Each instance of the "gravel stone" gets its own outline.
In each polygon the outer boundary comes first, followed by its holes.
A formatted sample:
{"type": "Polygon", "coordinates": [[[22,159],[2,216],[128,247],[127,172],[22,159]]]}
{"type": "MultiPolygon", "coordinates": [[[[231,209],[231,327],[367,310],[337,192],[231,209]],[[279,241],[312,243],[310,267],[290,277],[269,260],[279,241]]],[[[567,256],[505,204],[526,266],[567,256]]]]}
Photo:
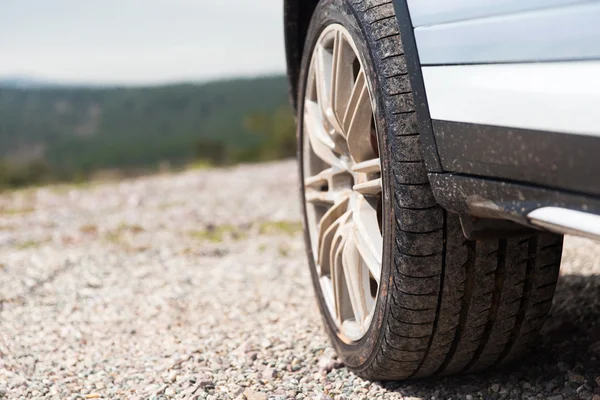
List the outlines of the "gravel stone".
{"type": "Polygon", "coordinates": [[[512,366],[484,373],[409,382],[366,382],[352,373],[338,360],[325,335],[310,280],[301,232],[295,161],[288,161],[209,170],[198,170],[80,186],[60,185],[0,193],[0,399],[40,398],[63,399],[238,399],[242,400],[295,399],[525,399],[600,398],[600,258],[600,245],[587,240],[567,237],[562,271],[551,315],[532,355],[512,366]]]}
{"type": "Polygon", "coordinates": [[[571,382],[581,384],[585,383],[585,377],[572,371],[568,371],[568,374],[567,372],[569,382],[571,382]]]}

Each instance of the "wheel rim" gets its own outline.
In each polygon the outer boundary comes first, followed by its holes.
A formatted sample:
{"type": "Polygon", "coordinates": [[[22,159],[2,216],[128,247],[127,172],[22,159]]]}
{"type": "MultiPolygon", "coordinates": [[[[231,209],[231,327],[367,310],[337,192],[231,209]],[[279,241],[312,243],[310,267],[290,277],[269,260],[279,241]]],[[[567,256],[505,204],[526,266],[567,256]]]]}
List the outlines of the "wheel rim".
{"type": "Polygon", "coordinates": [[[327,26],[320,36],[312,56],[306,87],[303,122],[303,156],[304,188],[308,230],[317,274],[327,309],[338,330],[340,337],[347,342],[357,341],[364,336],[370,326],[379,290],[383,244],[381,223],[382,193],[381,169],[372,101],[365,74],[356,46],[347,30],[339,24],[327,26]]]}

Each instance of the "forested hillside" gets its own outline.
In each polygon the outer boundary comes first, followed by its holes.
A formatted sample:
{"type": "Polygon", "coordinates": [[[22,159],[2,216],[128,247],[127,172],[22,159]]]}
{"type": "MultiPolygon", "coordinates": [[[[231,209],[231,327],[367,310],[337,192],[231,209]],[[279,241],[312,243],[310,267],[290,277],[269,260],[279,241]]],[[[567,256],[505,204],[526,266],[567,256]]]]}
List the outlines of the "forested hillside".
{"type": "Polygon", "coordinates": [[[294,122],[288,103],[287,85],[284,76],[218,81],[202,84],[185,84],[143,88],[88,88],[76,87],[0,88],[0,186],[16,186],[34,181],[81,178],[103,169],[139,170],[156,168],[159,164],[182,165],[198,160],[213,164],[228,164],[243,161],[256,161],[286,157],[294,154],[294,122]]]}

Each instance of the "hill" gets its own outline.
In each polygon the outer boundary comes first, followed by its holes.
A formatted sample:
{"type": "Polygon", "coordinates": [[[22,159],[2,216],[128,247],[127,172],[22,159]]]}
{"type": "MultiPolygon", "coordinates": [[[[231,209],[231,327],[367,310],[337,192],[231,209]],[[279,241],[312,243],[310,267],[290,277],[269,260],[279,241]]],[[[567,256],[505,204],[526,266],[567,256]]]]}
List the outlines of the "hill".
{"type": "Polygon", "coordinates": [[[178,165],[199,159],[210,163],[221,164],[286,157],[294,154],[294,123],[288,104],[287,84],[284,76],[266,77],[209,82],[204,84],[182,84],[153,87],[102,88],[94,87],[0,87],[0,157],[5,169],[30,169],[32,165],[55,178],[69,179],[74,176],[86,176],[100,169],[129,169],[152,168],[163,162],[178,165]]]}

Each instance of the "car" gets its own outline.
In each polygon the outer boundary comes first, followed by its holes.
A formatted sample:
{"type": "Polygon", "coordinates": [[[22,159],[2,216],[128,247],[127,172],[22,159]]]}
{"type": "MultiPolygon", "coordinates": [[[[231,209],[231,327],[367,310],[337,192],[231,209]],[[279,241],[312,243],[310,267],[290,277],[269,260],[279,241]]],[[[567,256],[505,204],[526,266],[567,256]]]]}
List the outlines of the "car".
{"type": "Polygon", "coordinates": [[[559,274],[564,233],[596,238],[600,237],[600,113],[596,108],[600,101],[600,2],[577,0],[456,0],[284,0],[286,54],[292,103],[297,115],[298,160],[308,262],[321,314],[333,346],[343,363],[362,377],[379,380],[400,380],[479,371],[518,360],[535,345],[550,309],[559,274]]]}

